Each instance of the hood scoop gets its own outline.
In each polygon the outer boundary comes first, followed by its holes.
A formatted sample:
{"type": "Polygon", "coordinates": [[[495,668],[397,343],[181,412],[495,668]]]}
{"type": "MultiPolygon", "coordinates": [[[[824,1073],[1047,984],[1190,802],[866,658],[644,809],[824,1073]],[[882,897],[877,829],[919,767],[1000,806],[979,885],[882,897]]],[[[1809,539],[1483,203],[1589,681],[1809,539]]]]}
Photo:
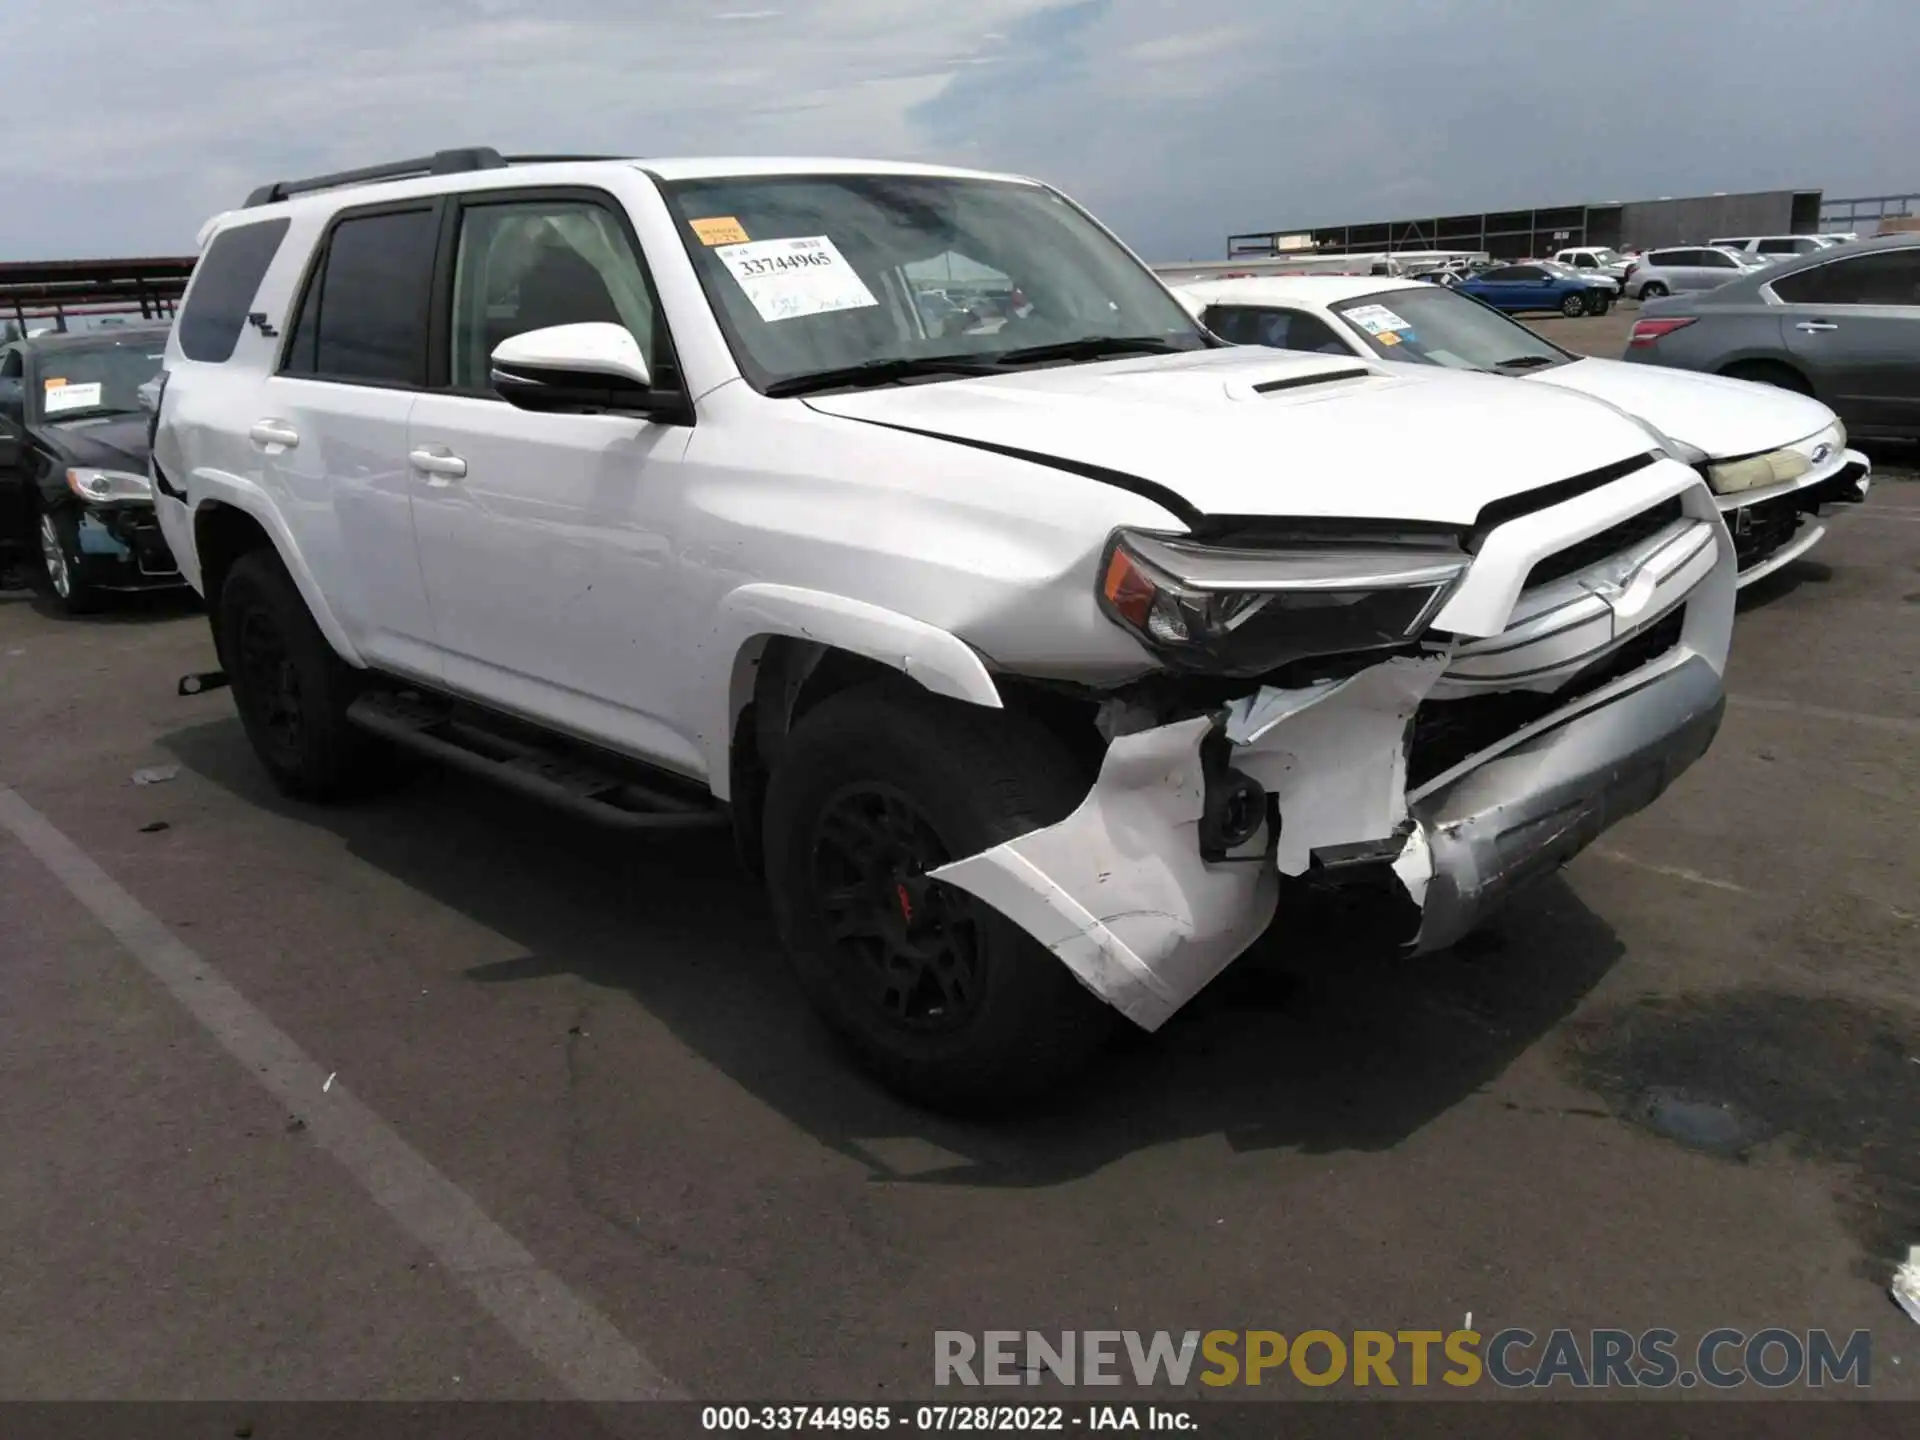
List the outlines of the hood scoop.
{"type": "Polygon", "coordinates": [[[1235,400],[1257,400],[1283,393],[1298,393],[1307,390],[1360,380],[1389,378],[1382,372],[1364,365],[1341,363],[1330,367],[1304,371],[1294,370],[1266,380],[1236,379],[1228,382],[1225,387],[1228,397],[1235,400]]]}

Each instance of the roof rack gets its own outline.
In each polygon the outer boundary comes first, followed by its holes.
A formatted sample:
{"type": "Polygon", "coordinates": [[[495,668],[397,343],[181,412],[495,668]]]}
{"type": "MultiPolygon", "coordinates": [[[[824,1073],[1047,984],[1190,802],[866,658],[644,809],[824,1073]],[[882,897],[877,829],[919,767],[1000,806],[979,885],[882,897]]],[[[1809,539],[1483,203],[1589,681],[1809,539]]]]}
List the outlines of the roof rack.
{"type": "Polygon", "coordinates": [[[622,158],[602,155],[504,155],[490,146],[441,150],[427,156],[306,178],[279,181],[253,190],[244,204],[248,208],[279,202],[299,194],[376,182],[433,175],[446,175],[496,169],[523,164],[598,161],[622,158]]]}

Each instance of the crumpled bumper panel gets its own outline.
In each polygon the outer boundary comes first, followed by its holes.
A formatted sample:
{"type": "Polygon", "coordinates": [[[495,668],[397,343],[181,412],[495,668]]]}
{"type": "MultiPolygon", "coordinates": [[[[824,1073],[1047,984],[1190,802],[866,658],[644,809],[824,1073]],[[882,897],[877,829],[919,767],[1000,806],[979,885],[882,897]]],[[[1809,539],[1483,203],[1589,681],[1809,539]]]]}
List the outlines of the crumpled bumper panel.
{"type": "Polygon", "coordinates": [[[1278,881],[1256,837],[1252,855],[1211,865],[1202,860],[1198,835],[1205,789],[1199,747],[1214,723],[1203,716],[1114,739],[1090,794],[1068,819],[930,872],[930,877],[955,885],[993,906],[1054,952],[1088,988],[1147,1030],[1155,1029],[1252,943],[1270,923],[1277,901],[1278,881]]]}
{"type": "Polygon", "coordinates": [[[1230,706],[1224,724],[1233,767],[1259,781],[1278,802],[1279,834],[1262,833],[1223,863],[1204,862],[1197,834],[1206,795],[1201,748],[1217,721],[1204,715],[1114,739],[1089,797],[1068,819],[930,872],[997,908],[1056,954],[1086,986],[1146,1029],[1156,1029],[1267,930],[1278,904],[1280,877],[1305,875],[1317,853],[1388,841],[1391,870],[1423,916],[1412,948],[1424,952],[1454,943],[1518,887],[1565,862],[1610,825],[1651,801],[1709,746],[1724,706],[1720,672],[1698,654],[1683,654],[1602,702],[1538,731],[1444,785],[1407,798],[1405,736],[1414,711],[1445,670],[1446,658],[1391,660],[1341,681],[1294,691],[1265,690],[1230,706]]]}

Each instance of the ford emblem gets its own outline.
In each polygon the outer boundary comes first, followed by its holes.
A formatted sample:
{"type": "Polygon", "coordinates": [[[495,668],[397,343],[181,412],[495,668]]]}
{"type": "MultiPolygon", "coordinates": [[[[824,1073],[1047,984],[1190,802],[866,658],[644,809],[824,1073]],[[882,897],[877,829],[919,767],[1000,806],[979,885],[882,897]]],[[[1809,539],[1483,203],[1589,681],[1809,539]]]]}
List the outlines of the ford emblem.
{"type": "Polygon", "coordinates": [[[1817,467],[1825,462],[1833,452],[1833,445],[1823,442],[1815,447],[1811,456],[1812,465],[1817,467]]]}

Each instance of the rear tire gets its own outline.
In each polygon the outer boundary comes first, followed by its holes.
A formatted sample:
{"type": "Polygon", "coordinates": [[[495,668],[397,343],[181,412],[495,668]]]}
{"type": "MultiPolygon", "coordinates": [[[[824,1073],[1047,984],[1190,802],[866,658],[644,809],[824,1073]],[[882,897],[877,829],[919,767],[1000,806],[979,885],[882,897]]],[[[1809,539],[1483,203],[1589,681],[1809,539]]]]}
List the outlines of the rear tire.
{"type": "Polygon", "coordinates": [[[298,590],[276,554],[265,548],[244,553],[230,568],[217,600],[219,649],[249,741],[277,787],[291,797],[313,801],[334,800],[363,792],[391,774],[385,747],[347,722],[346,709],[362,688],[360,674],[341,659],[321,633],[298,590]]]}
{"type": "Polygon", "coordinates": [[[1002,1107],[1042,1092],[1088,1061],[1113,1031],[1118,1014],[1081,985],[1067,966],[999,913],[958,889],[924,880],[925,872],[1065,818],[1087,793],[1078,766],[1051,735],[1025,718],[944,700],[884,682],[836,694],[806,715],[794,732],[769,787],[765,821],[767,882],[778,923],[800,984],[825,1021],[863,1066],[890,1089],[928,1107],[969,1112],[1002,1107]]]}

